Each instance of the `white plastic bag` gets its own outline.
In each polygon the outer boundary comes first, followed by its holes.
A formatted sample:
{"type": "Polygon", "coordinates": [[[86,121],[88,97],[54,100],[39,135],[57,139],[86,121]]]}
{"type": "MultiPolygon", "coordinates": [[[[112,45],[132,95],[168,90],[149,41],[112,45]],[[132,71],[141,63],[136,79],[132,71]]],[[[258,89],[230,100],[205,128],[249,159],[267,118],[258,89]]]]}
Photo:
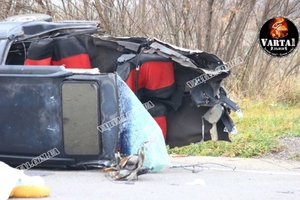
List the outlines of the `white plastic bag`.
{"type": "Polygon", "coordinates": [[[140,147],[144,144],[145,150],[145,159],[143,167],[149,168],[153,168],[152,172],[159,172],[164,168],[169,165],[169,157],[167,152],[165,143],[162,131],[159,126],[149,113],[145,108],[150,109],[156,105],[151,102],[146,102],[145,107],[136,96],[121,78],[118,75],[118,86],[120,109],[120,117],[121,121],[120,126],[120,150],[121,154],[126,155],[137,154],[140,147]]]}
{"type": "Polygon", "coordinates": [[[16,185],[19,179],[24,173],[22,170],[15,169],[0,161],[0,192],[0,200],[3,200],[8,199],[10,194],[12,190],[16,185]]]}

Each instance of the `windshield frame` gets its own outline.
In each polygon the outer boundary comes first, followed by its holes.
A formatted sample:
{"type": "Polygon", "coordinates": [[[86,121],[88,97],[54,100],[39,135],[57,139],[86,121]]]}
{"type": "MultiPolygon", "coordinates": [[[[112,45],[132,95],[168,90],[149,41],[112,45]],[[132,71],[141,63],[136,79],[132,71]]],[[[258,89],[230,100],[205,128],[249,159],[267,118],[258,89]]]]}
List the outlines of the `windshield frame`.
{"type": "Polygon", "coordinates": [[[12,43],[13,42],[7,39],[0,39],[0,65],[5,65],[6,60],[9,50],[10,47],[12,43]]]}

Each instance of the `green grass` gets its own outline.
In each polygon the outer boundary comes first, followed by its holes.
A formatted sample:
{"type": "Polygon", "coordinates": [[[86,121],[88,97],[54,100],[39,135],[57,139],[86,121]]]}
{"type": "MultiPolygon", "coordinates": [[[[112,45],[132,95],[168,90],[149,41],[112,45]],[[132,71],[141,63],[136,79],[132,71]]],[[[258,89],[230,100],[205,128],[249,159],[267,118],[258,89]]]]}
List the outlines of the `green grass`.
{"type": "Polygon", "coordinates": [[[188,146],[178,148],[168,149],[169,154],[189,155],[210,156],[242,157],[247,158],[262,155],[266,153],[273,153],[282,151],[284,147],[279,145],[276,139],[291,136],[300,136],[300,105],[291,105],[280,103],[262,102],[244,101],[239,104],[244,114],[244,118],[240,119],[233,113],[230,114],[238,130],[238,135],[229,135],[232,142],[216,141],[209,141],[198,144],[192,144],[188,146]]]}

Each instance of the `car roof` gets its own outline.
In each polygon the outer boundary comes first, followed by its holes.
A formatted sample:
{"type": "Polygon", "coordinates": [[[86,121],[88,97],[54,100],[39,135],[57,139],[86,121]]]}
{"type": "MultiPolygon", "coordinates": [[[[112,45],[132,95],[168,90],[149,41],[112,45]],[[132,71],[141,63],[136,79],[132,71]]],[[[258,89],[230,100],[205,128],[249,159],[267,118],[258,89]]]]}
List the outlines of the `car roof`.
{"type": "Polygon", "coordinates": [[[99,27],[99,23],[94,21],[78,21],[74,20],[74,21],[49,22],[47,21],[4,21],[0,22],[0,39],[23,40],[35,37],[56,31],[71,30],[89,30],[92,32],[103,32],[103,28],[99,27]]]}

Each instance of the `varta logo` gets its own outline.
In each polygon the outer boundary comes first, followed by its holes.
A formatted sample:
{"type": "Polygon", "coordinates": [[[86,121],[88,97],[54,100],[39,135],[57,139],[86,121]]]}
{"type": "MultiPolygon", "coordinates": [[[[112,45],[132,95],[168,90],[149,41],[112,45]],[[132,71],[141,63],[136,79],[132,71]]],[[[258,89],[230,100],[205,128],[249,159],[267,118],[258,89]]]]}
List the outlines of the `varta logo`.
{"type": "Polygon", "coordinates": [[[280,39],[279,40],[273,39],[269,39],[263,38],[261,39],[261,43],[264,47],[268,46],[266,47],[286,47],[295,46],[295,39],[293,38],[292,40],[280,39]]]}
{"type": "Polygon", "coordinates": [[[261,28],[259,34],[259,43],[262,48],[263,51],[272,56],[279,57],[281,57],[286,56],[290,54],[296,49],[299,39],[299,33],[297,27],[288,19],[284,17],[280,16],[269,19],[265,22],[261,28]]]}

